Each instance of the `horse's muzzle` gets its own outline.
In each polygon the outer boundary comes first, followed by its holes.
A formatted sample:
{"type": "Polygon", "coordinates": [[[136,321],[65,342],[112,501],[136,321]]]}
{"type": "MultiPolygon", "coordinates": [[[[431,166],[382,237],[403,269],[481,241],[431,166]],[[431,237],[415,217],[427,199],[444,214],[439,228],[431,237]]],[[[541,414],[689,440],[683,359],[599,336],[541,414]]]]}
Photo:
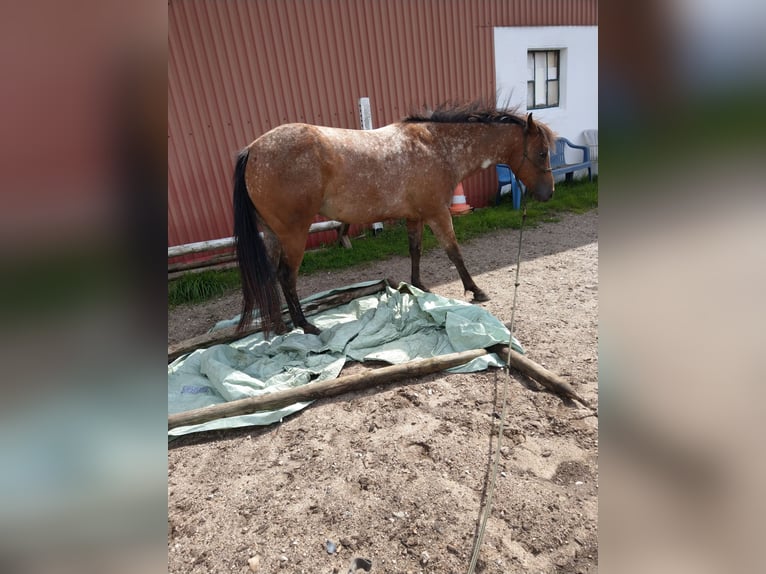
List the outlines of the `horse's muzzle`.
{"type": "Polygon", "coordinates": [[[532,189],[532,193],[537,201],[545,202],[549,200],[553,197],[555,186],[551,185],[541,184],[532,189]]]}

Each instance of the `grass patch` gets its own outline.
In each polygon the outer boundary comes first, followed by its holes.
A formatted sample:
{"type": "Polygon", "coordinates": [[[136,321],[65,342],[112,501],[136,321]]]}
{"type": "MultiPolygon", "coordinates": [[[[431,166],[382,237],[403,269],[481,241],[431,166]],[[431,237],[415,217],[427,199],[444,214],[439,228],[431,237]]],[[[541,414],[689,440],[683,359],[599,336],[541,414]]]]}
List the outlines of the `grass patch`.
{"type": "MultiPolygon", "coordinates": [[[[402,223],[387,226],[376,238],[369,230],[363,237],[352,239],[353,249],[343,249],[333,245],[306,252],[300,271],[304,275],[316,272],[344,269],[355,265],[388,259],[394,256],[409,256],[406,226],[402,223]]],[[[527,215],[526,226],[534,227],[543,222],[554,222],[559,220],[559,215],[566,212],[583,213],[598,207],[598,181],[596,177],[592,183],[585,180],[557,183],[555,198],[544,203],[531,200],[527,202],[527,215]]],[[[168,292],[168,302],[170,306],[186,303],[198,303],[220,295],[241,285],[237,269],[221,271],[208,271],[184,276],[169,283],[168,292]]],[[[499,205],[476,210],[471,213],[452,219],[457,239],[461,243],[490,232],[505,229],[519,229],[521,222],[521,210],[513,210],[510,195],[506,195],[499,205]]],[[[437,247],[438,243],[427,226],[423,235],[423,252],[437,247]]]]}
{"type": "MultiPolygon", "coordinates": [[[[300,273],[309,274],[314,272],[341,269],[359,264],[387,259],[393,256],[409,256],[407,233],[404,223],[387,226],[381,234],[374,238],[369,231],[364,237],[352,240],[353,249],[347,250],[331,246],[306,252],[300,273]]],[[[559,220],[558,214],[565,212],[583,213],[598,206],[598,183],[596,178],[593,182],[583,181],[557,183],[555,198],[548,202],[542,203],[531,200],[527,202],[527,226],[534,227],[541,222],[554,222],[559,220]]],[[[453,225],[457,239],[461,243],[489,232],[505,229],[518,229],[521,223],[522,211],[513,209],[510,195],[505,195],[498,206],[483,208],[453,219],[453,225]]],[[[423,252],[439,246],[430,229],[426,226],[423,237],[423,252]]]]}
{"type": "Polygon", "coordinates": [[[234,288],[240,288],[240,275],[237,269],[218,270],[211,270],[188,274],[168,283],[168,303],[170,307],[182,304],[189,304],[200,303],[221,295],[234,288]]]}

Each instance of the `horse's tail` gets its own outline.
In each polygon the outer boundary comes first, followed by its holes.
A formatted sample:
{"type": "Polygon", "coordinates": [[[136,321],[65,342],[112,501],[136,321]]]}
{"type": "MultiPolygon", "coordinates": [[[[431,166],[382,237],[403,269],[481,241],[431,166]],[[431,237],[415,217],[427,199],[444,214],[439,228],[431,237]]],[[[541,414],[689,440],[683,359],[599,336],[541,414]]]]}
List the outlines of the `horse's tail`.
{"type": "Polygon", "coordinates": [[[234,235],[243,291],[243,302],[242,313],[236,331],[241,332],[251,323],[254,309],[257,307],[260,313],[261,325],[266,336],[277,323],[281,321],[281,308],[275,272],[257,225],[257,211],[248,194],[245,178],[245,172],[249,156],[249,148],[244,148],[237,158],[234,174],[233,208],[234,216],[234,235]]]}

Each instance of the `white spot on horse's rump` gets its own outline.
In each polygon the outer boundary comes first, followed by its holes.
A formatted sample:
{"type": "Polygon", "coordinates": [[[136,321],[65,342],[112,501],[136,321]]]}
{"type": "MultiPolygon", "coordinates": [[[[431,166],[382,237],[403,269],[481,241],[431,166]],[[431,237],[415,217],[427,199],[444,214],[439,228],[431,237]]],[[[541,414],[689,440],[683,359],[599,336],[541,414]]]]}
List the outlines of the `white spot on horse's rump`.
{"type": "Polygon", "coordinates": [[[485,169],[489,167],[493,163],[491,159],[486,159],[482,162],[481,167],[483,169],[485,169]]]}

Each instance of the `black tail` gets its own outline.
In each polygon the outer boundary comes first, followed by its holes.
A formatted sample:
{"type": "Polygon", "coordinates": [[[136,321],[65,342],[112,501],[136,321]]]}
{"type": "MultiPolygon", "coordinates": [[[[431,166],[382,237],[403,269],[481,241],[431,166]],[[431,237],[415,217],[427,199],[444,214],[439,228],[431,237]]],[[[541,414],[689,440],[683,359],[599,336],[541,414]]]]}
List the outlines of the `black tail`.
{"type": "Polygon", "coordinates": [[[261,325],[266,337],[281,320],[281,307],[274,268],[269,258],[265,244],[259,232],[256,221],[256,210],[247,192],[245,177],[245,172],[249,155],[249,148],[245,148],[238,156],[234,173],[233,209],[234,215],[234,235],[243,291],[243,305],[241,317],[236,332],[241,332],[251,323],[254,309],[258,308],[261,318],[261,325]]]}

